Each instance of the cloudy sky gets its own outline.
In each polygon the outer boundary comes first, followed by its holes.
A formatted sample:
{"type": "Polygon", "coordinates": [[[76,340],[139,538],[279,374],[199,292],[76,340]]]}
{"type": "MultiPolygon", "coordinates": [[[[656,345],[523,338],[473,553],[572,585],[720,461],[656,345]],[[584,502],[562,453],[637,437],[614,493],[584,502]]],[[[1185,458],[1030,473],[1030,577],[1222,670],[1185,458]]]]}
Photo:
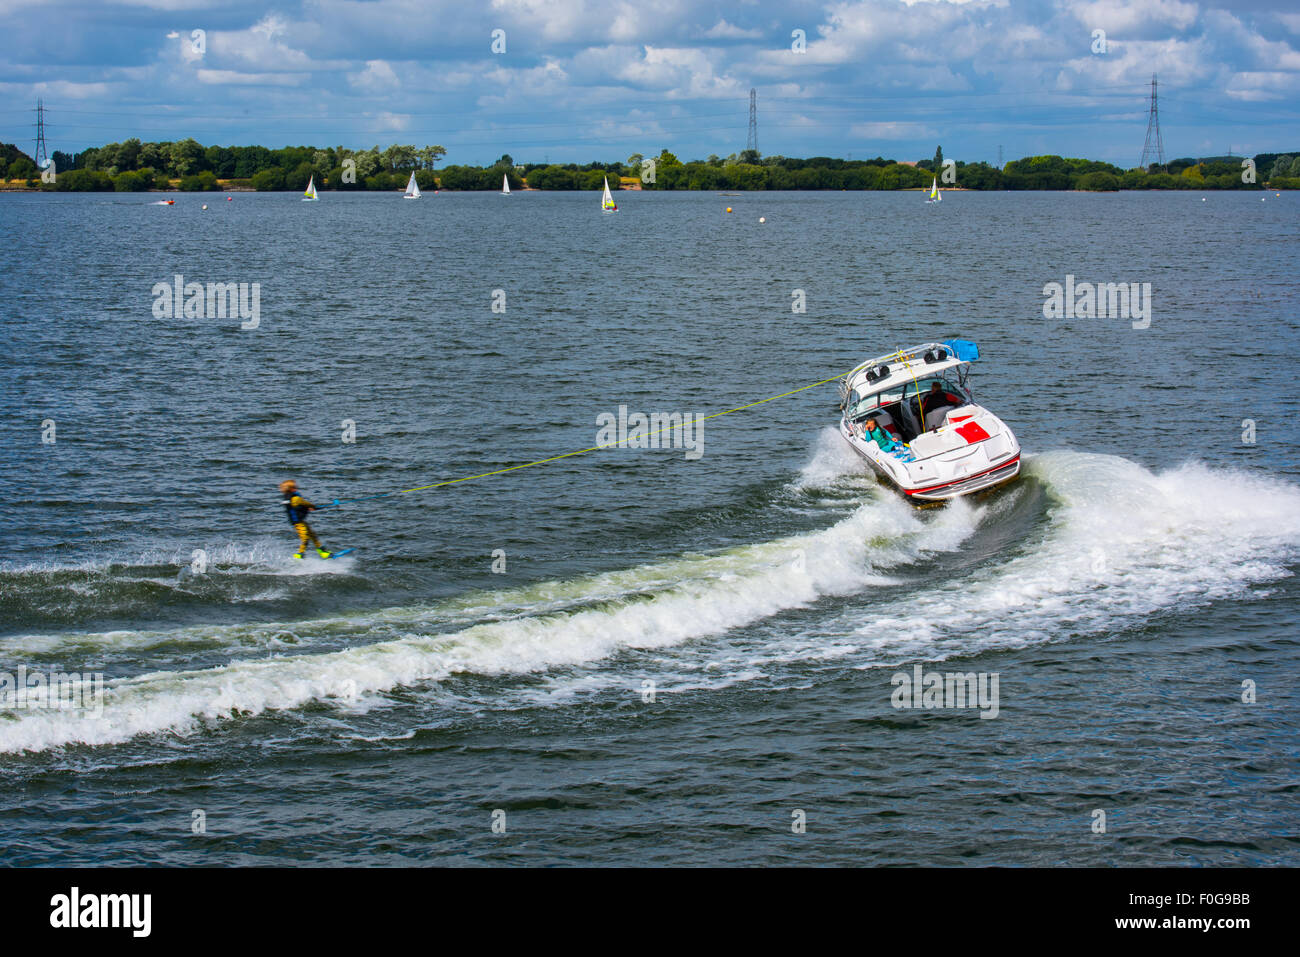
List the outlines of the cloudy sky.
{"type": "Polygon", "coordinates": [[[1143,146],[1151,73],[1158,72],[1161,125],[1168,157],[1300,149],[1300,3],[1294,0],[544,0],[304,0],[216,3],[194,0],[0,0],[0,138],[32,152],[35,99],[46,103],[48,148],[69,152],[133,136],[149,141],[193,137],[205,144],[444,145],[448,163],[488,162],[509,151],[517,161],[588,161],[670,149],[684,159],[735,152],[746,146],[749,89],[758,90],[758,144],[763,154],[927,158],[940,143],[948,156],[973,161],[1051,152],[1136,165],[1143,146]]]}

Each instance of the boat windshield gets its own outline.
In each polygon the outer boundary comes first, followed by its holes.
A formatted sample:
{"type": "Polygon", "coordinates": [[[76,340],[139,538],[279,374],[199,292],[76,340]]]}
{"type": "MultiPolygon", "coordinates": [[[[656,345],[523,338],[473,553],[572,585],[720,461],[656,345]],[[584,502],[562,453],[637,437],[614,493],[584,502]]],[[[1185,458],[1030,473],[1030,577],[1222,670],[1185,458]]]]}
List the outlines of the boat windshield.
{"type": "Polygon", "coordinates": [[[919,376],[915,381],[911,380],[863,395],[855,390],[851,399],[847,406],[847,415],[852,421],[878,408],[891,406],[909,398],[915,400],[918,388],[922,396],[930,396],[936,383],[940,391],[957,397],[965,404],[973,401],[969,392],[960,382],[943,375],[919,376]]]}
{"type": "Polygon", "coordinates": [[[916,396],[918,386],[922,396],[926,396],[934,391],[934,387],[937,383],[940,392],[951,394],[967,402],[972,401],[966,389],[957,383],[943,376],[928,376],[930,377],[918,378],[917,383],[909,382],[904,384],[902,392],[903,397],[916,396]]]}

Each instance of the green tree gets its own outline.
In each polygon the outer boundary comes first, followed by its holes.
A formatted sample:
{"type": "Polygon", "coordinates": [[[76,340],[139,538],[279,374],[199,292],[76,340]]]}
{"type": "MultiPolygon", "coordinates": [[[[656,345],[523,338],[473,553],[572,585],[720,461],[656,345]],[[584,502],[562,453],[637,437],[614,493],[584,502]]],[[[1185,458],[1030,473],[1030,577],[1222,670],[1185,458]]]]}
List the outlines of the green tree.
{"type": "Polygon", "coordinates": [[[260,171],[251,177],[251,182],[254,189],[258,191],[274,191],[284,189],[284,171],[278,167],[272,167],[260,171]]]}
{"type": "Polygon", "coordinates": [[[137,171],[125,171],[113,178],[114,190],[121,192],[134,192],[147,190],[148,186],[144,178],[137,171]]]}
{"type": "Polygon", "coordinates": [[[207,147],[204,153],[204,165],[218,177],[229,178],[234,176],[236,165],[236,158],[233,150],[214,145],[207,147]]]}
{"type": "Polygon", "coordinates": [[[271,153],[267,148],[258,146],[238,147],[232,149],[235,161],[233,177],[239,179],[249,179],[257,173],[270,168],[275,165],[272,160],[271,153]]]}
{"type": "Polygon", "coordinates": [[[168,170],[177,176],[183,177],[200,171],[204,154],[203,147],[191,138],[170,143],[168,170]]]}
{"type": "Polygon", "coordinates": [[[1113,174],[1101,171],[1093,171],[1082,175],[1076,183],[1077,189],[1091,191],[1114,191],[1120,188],[1121,180],[1113,174]]]}
{"type": "Polygon", "coordinates": [[[142,144],[137,160],[138,167],[148,167],[158,170],[166,170],[169,160],[169,153],[166,148],[169,144],[152,142],[142,144]]]}
{"type": "Polygon", "coordinates": [[[417,165],[417,152],[415,146],[392,144],[383,152],[383,164],[386,169],[394,171],[414,169],[417,165]]]}
{"type": "Polygon", "coordinates": [[[58,191],[113,191],[115,187],[112,178],[105,171],[74,170],[59,175],[55,187],[58,191]]]}
{"type": "Polygon", "coordinates": [[[580,188],[575,180],[575,172],[558,165],[552,165],[529,172],[527,179],[528,185],[533,188],[547,190],[570,190],[580,188]]]}
{"type": "Polygon", "coordinates": [[[305,190],[311,178],[315,176],[318,183],[323,183],[324,177],[323,173],[312,166],[310,162],[303,160],[293,170],[284,172],[284,188],[292,190],[305,190]]]}
{"type": "Polygon", "coordinates": [[[119,145],[115,164],[120,170],[127,171],[138,170],[140,158],[142,150],[142,142],[137,138],[129,138],[119,145]]]}
{"type": "Polygon", "coordinates": [[[382,162],[377,145],[368,150],[358,152],[351,157],[355,162],[358,181],[366,179],[378,172],[381,166],[382,162]]]}
{"type": "Polygon", "coordinates": [[[418,151],[418,158],[421,166],[425,169],[432,170],[440,159],[446,155],[446,149],[439,145],[426,145],[418,151]]]}

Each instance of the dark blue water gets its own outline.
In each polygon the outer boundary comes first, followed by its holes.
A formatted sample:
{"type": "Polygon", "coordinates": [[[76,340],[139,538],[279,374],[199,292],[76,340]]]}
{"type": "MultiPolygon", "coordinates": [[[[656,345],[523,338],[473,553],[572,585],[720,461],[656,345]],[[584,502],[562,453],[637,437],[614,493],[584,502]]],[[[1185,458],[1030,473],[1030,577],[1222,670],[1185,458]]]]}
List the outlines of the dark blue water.
{"type": "Polygon", "coordinates": [[[102,714],[36,707],[0,712],[0,835],[9,863],[1263,864],[1300,862],[1295,804],[1300,523],[1295,392],[1297,200],[1293,194],[951,194],[936,208],[916,194],[622,194],[618,215],[600,215],[595,194],[386,195],[180,195],[172,208],[145,196],[0,195],[0,228],[12,241],[0,273],[3,391],[0,404],[0,669],[104,673],[102,714]],[[619,411],[713,414],[830,377],[888,349],[955,335],[979,342],[974,394],[1013,427],[1028,456],[1023,480],[995,496],[919,512],[873,482],[836,437],[833,383],[705,423],[701,458],[680,448],[608,449],[440,488],[367,499],[316,513],[312,525],[345,559],[296,561],[276,485],[290,476],[320,505],[492,471],[597,444],[598,416],[619,411]],[[1044,284],[1076,281],[1151,283],[1150,328],[1120,318],[1044,319],[1044,284]],[[999,676],[998,711],[895,709],[891,678],[923,669],[999,676]],[[184,280],[259,284],[260,319],[155,317],[153,285],[184,280]]]}

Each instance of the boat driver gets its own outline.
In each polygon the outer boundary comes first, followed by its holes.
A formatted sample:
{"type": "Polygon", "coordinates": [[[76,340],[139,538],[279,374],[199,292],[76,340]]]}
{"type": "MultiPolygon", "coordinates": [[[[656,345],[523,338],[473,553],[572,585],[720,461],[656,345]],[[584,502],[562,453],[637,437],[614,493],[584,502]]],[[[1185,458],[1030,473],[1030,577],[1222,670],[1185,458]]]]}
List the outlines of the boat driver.
{"type": "Polygon", "coordinates": [[[961,398],[945,390],[942,383],[938,381],[933,381],[930,391],[924,398],[924,423],[925,431],[933,430],[943,424],[946,414],[942,415],[936,414],[941,410],[951,407],[960,407],[963,403],[961,398]]]}

